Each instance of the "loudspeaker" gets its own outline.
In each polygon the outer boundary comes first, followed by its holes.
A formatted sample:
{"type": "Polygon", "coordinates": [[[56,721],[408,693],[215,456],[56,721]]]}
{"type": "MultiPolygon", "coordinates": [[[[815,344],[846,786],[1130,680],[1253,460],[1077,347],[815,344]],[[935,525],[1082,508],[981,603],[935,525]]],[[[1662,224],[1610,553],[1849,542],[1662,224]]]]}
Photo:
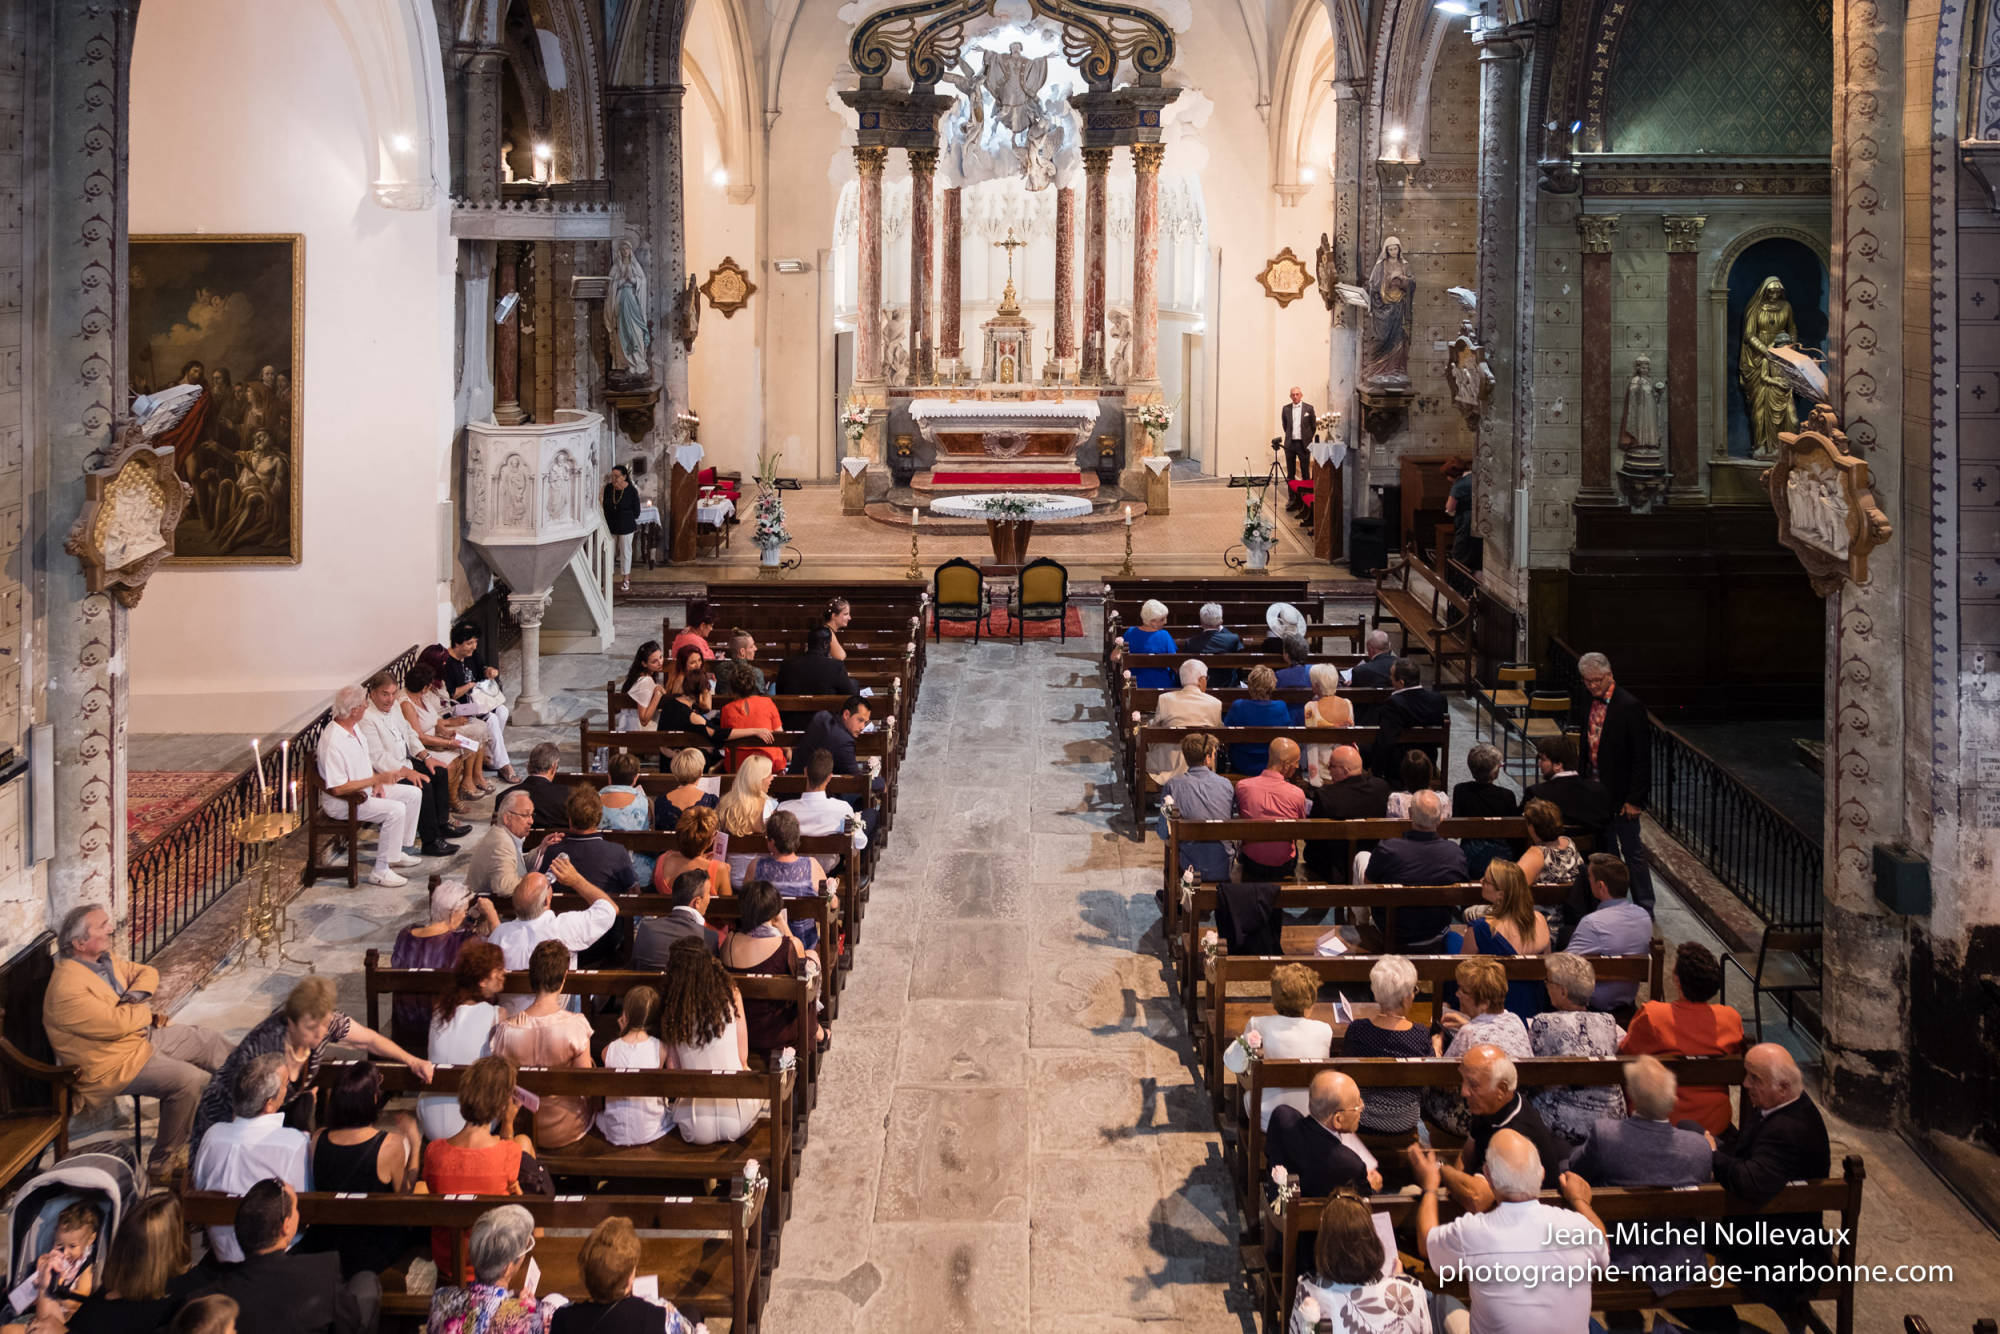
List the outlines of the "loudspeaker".
{"type": "Polygon", "coordinates": [[[1388,521],[1382,518],[1355,517],[1351,520],[1348,544],[1348,562],[1351,572],[1358,577],[1373,576],[1386,568],[1388,560],[1388,521]]]}

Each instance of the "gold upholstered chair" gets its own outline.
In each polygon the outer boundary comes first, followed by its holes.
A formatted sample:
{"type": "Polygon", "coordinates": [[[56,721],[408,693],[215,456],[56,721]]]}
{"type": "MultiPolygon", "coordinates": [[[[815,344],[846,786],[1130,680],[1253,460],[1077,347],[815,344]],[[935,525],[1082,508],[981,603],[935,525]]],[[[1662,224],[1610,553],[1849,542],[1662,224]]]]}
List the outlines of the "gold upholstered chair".
{"type": "Polygon", "coordinates": [[[976,643],[986,616],[986,600],[983,572],[975,565],[961,557],[954,557],[935,568],[933,579],[933,640],[940,638],[942,625],[948,621],[973,623],[976,643]]]}
{"type": "Polygon", "coordinates": [[[1066,643],[1067,591],[1067,568],[1046,556],[1030,561],[1021,571],[1009,611],[1014,621],[1018,642],[1023,641],[1025,623],[1030,620],[1040,621],[1055,620],[1060,625],[1062,641],[1066,643]]]}

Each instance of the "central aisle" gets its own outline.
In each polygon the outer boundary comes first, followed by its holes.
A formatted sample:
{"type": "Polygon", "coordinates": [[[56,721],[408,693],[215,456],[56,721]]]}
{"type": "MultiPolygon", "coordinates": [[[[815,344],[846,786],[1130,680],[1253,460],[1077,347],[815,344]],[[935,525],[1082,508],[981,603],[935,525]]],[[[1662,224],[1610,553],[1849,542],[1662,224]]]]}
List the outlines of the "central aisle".
{"type": "Polygon", "coordinates": [[[879,866],[854,970],[845,993],[765,1326],[778,1334],[800,1331],[1229,1330],[1251,1327],[1231,1306],[1236,1222],[1204,1095],[1184,1063],[1185,1046],[1158,953],[1159,844],[1130,840],[1109,747],[1107,701],[1089,639],[1057,644],[933,644],[901,779],[893,843],[879,866]]]}

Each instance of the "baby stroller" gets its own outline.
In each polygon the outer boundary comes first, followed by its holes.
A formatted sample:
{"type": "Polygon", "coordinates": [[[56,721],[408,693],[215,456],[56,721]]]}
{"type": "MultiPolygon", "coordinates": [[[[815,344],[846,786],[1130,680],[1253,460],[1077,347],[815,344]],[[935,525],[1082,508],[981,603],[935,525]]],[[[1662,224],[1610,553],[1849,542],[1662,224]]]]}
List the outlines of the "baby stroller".
{"type": "Polygon", "coordinates": [[[34,1310],[32,1287],[38,1259],[55,1244],[58,1216],[72,1204],[85,1203],[98,1209],[99,1233],[87,1267],[95,1286],[101,1284],[106,1255],[125,1213],[139,1198],[139,1180],[135,1169],[121,1157],[104,1153],[78,1153],[60,1161],[49,1170],[30,1178],[13,1197],[7,1213],[10,1263],[7,1284],[7,1320],[23,1320],[34,1310]],[[25,1283],[31,1286],[25,1300],[13,1299],[25,1283]]]}

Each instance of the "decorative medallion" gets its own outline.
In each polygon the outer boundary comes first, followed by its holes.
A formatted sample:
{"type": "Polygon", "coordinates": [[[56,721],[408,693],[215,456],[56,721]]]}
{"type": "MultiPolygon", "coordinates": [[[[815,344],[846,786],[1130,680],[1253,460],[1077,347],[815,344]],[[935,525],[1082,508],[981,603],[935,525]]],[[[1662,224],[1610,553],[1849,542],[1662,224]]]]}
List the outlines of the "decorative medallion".
{"type": "Polygon", "coordinates": [[[1257,279],[1268,297],[1278,302],[1282,309],[1299,298],[1316,283],[1316,276],[1287,246],[1276,256],[1269,260],[1257,279]]]}
{"type": "Polygon", "coordinates": [[[708,299],[711,306],[728,318],[748,304],[749,297],[758,289],[745,271],[730,257],[726,257],[713,271],[699,289],[708,299]]]}
{"type": "Polygon", "coordinates": [[[109,592],[123,607],[136,607],[152,574],[173,552],[173,536],[192,495],[192,488],[176,474],[172,446],[153,447],[136,426],[127,427],[123,447],[108,467],[87,473],[85,505],[63,548],[83,564],[91,593],[109,592]]]}
{"type": "Polygon", "coordinates": [[[1847,439],[1831,406],[1818,403],[1799,432],[1780,432],[1781,451],[1777,463],[1762,475],[1778,519],[1778,539],[1798,556],[1817,595],[1824,597],[1838,591],[1843,582],[1868,583],[1868,554],[1894,536],[1892,527],[1873,497],[1868,462],[1846,452],[1847,439]]]}

